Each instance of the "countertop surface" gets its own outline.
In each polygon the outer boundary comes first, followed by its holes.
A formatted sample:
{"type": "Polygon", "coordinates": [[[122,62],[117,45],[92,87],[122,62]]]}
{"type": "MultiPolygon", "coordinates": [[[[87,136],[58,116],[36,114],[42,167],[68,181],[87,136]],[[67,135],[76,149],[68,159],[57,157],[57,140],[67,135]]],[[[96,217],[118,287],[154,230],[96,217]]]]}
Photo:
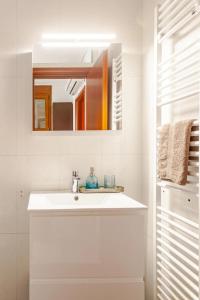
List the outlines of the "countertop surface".
{"type": "Polygon", "coordinates": [[[28,208],[29,211],[52,211],[54,210],[58,211],[89,210],[103,210],[128,209],[135,210],[142,209],[142,210],[147,208],[146,206],[122,193],[98,193],[86,194],[80,193],[56,192],[31,192],[30,194],[28,208]]]}

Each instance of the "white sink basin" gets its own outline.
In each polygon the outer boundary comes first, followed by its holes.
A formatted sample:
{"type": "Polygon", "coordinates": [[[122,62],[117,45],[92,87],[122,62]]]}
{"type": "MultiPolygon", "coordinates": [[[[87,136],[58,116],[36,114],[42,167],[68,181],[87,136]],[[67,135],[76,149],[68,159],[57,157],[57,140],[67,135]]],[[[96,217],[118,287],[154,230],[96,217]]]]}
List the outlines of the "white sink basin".
{"type": "Polygon", "coordinates": [[[43,193],[35,193],[30,194],[28,209],[29,211],[58,210],[76,210],[93,209],[91,210],[98,209],[137,209],[145,209],[146,207],[137,201],[129,197],[122,193],[109,193],[85,194],[77,193],[79,194],[67,193],[57,193],[53,192],[43,193]]]}

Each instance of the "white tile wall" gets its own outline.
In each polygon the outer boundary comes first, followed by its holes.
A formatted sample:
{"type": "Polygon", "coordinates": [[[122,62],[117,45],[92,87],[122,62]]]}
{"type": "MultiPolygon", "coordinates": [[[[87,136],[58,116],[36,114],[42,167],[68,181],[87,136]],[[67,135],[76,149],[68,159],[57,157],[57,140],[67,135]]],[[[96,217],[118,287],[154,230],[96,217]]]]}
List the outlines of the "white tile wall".
{"type": "Polygon", "coordinates": [[[4,41],[4,42],[0,44],[0,76],[5,76],[16,77],[16,68],[17,64],[16,53],[16,34],[12,32],[6,31],[1,32],[2,28],[1,26],[0,35],[0,39],[4,41]]]}
{"type": "Polygon", "coordinates": [[[29,259],[28,255],[29,251],[29,235],[27,234],[19,234],[17,235],[16,246],[16,251],[17,255],[16,262],[16,274],[17,282],[16,293],[15,298],[11,298],[13,299],[20,300],[27,300],[29,296],[29,288],[28,290],[29,284],[28,280],[29,276],[29,259]]]}
{"type": "Polygon", "coordinates": [[[11,77],[11,78],[2,76],[0,82],[0,139],[1,141],[0,154],[15,154],[16,152],[16,147],[17,143],[16,136],[17,121],[16,106],[17,108],[16,94],[17,88],[16,83],[16,79],[11,77]]]}
{"type": "Polygon", "coordinates": [[[16,242],[16,235],[10,234],[1,234],[0,241],[0,271],[1,269],[0,276],[0,299],[9,300],[17,299],[16,298],[16,290],[17,282],[16,274],[17,266],[16,259],[17,255],[16,242]]]}
{"type": "MultiPolygon", "coordinates": [[[[8,32],[12,33],[16,30],[17,14],[17,1],[15,0],[9,0],[4,3],[1,3],[0,18],[0,24],[1,32],[8,32]]],[[[1,45],[3,44],[2,42],[1,45]]]]}
{"type": "Polygon", "coordinates": [[[0,233],[15,233],[16,231],[16,202],[17,180],[17,174],[18,160],[16,156],[0,156],[0,196],[1,201],[0,202],[0,233]]]}
{"type": "Polygon", "coordinates": [[[117,183],[124,185],[128,194],[139,200],[142,200],[141,173],[141,143],[141,114],[142,110],[141,95],[141,0],[109,0],[105,1],[93,0],[80,1],[79,6],[76,1],[56,0],[9,0],[0,2],[0,145],[0,300],[28,300],[28,246],[29,232],[28,215],[26,210],[29,192],[34,189],[61,189],[70,187],[72,169],[77,168],[80,172],[80,176],[85,179],[92,164],[95,168],[97,175],[102,182],[104,173],[111,173],[116,175],[117,183]],[[32,106],[31,51],[33,44],[39,40],[43,32],[60,31],[82,31],[89,32],[115,32],[124,45],[126,53],[124,57],[124,86],[125,90],[124,99],[124,130],[119,133],[94,133],[87,135],[44,136],[32,134],[31,130],[32,106]]]}

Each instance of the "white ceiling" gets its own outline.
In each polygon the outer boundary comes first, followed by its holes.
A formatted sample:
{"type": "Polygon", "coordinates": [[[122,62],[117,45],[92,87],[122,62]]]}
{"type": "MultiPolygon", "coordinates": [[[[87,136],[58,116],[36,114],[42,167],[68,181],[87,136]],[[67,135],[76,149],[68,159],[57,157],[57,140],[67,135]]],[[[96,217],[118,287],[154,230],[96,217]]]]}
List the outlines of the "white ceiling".
{"type": "Polygon", "coordinates": [[[82,79],[40,79],[36,79],[35,81],[35,85],[51,85],[52,87],[52,101],[55,102],[73,102],[76,98],[80,91],[82,89],[84,84],[82,79]],[[76,80],[79,86],[79,87],[76,91],[76,92],[73,96],[69,94],[69,93],[75,82],[76,80]],[[70,84],[70,89],[67,90],[67,88],[70,84]]]}
{"type": "Polygon", "coordinates": [[[88,66],[92,66],[94,61],[98,58],[98,56],[102,53],[103,49],[95,49],[95,52],[93,49],[87,48],[48,48],[44,47],[39,43],[34,46],[32,60],[33,58],[33,64],[51,64],[52,66],[57,64],[61,64],[65,66],[71,67],[88,66]]]}

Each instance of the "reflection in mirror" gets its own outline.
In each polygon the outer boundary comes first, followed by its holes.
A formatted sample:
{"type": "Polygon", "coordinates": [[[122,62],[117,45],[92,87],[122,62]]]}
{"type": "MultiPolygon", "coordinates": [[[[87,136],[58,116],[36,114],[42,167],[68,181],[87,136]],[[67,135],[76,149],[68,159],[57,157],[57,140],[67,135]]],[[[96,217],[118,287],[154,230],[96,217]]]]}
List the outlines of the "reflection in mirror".
{"type": "Polygon", "coordinates": [[[38,129],[45,129],[46,127],[45,106],[45,99],[34,99],[36,100],[35,103],[35,128],[38,129]]]}
{"type": "Polygon", "coordinates": [[[34,91],[33,120],[34,120],[33,124],[34,130],[40,131],[43,130],[50,130],[51,128],[51,118],[49,117],[51,114],[51,99],[52,89],[51,85],[45,85],[39,86],[35,85],[34,87],[34,91]]]}
{"type": "Polygon", "coordinates": [[[74,130],[72,131],[89,130],[116,130],[122,128],[122,73],[121,50],[121,44],[111,44],[108,49],[87,49],[83,48],[71,49],[50,49],[37,46],[33,54],[33,130],[40,131],[44,130],[57,131],[74,130]]]}

